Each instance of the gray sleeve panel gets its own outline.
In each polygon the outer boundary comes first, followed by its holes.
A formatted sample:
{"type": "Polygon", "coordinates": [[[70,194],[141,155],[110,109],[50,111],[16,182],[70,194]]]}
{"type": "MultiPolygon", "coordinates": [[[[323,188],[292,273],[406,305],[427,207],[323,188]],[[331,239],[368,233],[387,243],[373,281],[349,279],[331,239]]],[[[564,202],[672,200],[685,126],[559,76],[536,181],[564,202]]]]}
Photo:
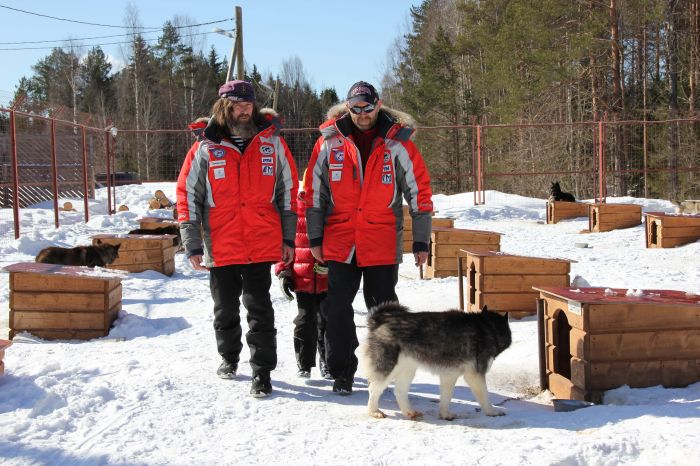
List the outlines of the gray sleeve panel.
{"type": "Polygon", "coordinates": [[[409,156],[408,152],[402,144],[396,143],[395,149],[397,154],[396,159],[396,166],[397,180],[399,188],[403,193],[404,197],[408,204],[412,219],[413,242],[420,242],[429,243],[432,226],[432,212],[419,212],[417,200],[418,194],[418,188],[413,169],[413,164],[409,156]]]}
{"type": "Polygon", "coordinates": [[[208,178],[209,153],[207,144],[201,143],[195,155],[186,179],[186,184],[188,211],[190,215],[189,220],[180,224],[180,228],[183,245],[186,251],[198,249],[202,249],[202,236],[201,227],[204,217],[204,212],[206,208],[205,203],[205,197],[211,206],[213,201],[209,187],[208,178]]]}
{"type": "Polygon", "coordinates": [[[328,173],[329,169],[328,162],[328,154],[329,152],[328,143],[324,141],[322,145],[312,172],[312,187],[313,193],[312,206],[306,209],[306,213],[307,229],[308,237],[314,239],[323,237],[324,225],[326,216],[331,204],[331,199],[330,188],[328,182],[328,173]]]}
{"type": "Polygon", "coordinates": [[[291,208],[292,198],[292,191],[294,184],[291,168],[284,145],[278,136],[275,140],[275,151],[277,155],[277,168],[274,201],[278,211],[280,211],[283,239],[294,242],[295,240],[297,221],[297,212],[291,208]]]}

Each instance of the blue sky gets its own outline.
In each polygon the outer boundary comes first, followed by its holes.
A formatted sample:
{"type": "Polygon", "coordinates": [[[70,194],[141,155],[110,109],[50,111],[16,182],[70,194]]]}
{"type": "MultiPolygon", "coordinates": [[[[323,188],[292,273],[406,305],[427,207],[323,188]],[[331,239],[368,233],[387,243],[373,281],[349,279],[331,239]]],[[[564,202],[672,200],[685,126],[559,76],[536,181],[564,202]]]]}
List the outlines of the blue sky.
{"type": "MultiPolygon", "coordinates": [[[[234,6],[241,6],[243,10],[244,49],[246,65],[256,64],[264,76],[278,74],[284,61],[296,56],[301,59],[306,76],[315,90],[333,86],[341,97],[354,81],[363,80],[378,83],[386,66],[387,52],[398,38],[409,29],[409,8],[420,1],[381,0],[327,1],[238,0],[234,2],[216,0],[131,1],[136,6],[142,26],[158,27],[176,15],[185,16],[199,23],[234,17],[234,6]]],[[[0,48],[49,47],[66,43],[13,45],[8,42],[60,40],[121,34],[125,30],[60,21],[0,8],[0,48]]],[[[122,26],[129,0],[69,0],[0,0],[0,5],[46,15],[87,22],[122,26]]],[[[50,49],[28,50],[0,50],[0,105],[6,105],[13,95],[15,87],[21,77],[32,75],[31,66],[50,53],[50,49]]],[[[200,36],[206,52],[212,44],[220,55],[229,57],[232,39],[216,34],[200,36]]],[[[119,45],[107,45],[102,48],[118,66],[125,59],[119,45]]],[[[89,44],[117,42],[120,38],[79,41],[75,43],[89,44]]],[[[233,29],[233,21],[216,25],[224,29],[233,29]]],[[[209,31],[215,26],[202,26],[201,32],[209,31]]],[[[146,36],[156,38],[157,33],[146,36]]]]}

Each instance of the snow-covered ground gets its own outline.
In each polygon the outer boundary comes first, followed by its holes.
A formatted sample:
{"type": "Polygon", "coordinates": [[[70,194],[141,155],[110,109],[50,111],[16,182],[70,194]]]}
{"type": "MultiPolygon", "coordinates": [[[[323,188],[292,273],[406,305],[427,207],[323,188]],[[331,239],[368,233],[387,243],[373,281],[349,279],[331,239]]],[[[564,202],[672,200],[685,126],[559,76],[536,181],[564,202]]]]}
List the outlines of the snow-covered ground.
{"type": "MultiPolygon", "coordinates": [[[[697,465],[700,457],[700,383],[678,389],[621,387],[606,393],[604,404],[572,412],[554,412],[549,392],[539,393],[536,321],[534,317],[512,321],[513,345],[497,358],[487,377],[491,401],[507,414],[493,419],[478,412],[471,392],[461,380],[453,400],[454,422],[439,420],[437,414],[438,384],[435,376],[419,371],[411,390],[412,403],[426,415],[418,422],[402,419],[390,390],[384,393],[379,406],[390,416],[382,421],[366,416],[366,382],[358,373],[352,397],[333,396],[330,384],[313,371],[310,385],[297,380],[291,331],[297,303],[287,302],[273,282],[272,293],[278,332],[278,368],[273,373],[273,396],[264,400],[249,397],[250,374],[247,346],[243,351],[237,380],[220,380],[214,375],[219,362],[212,329],[212,306],[206,272],[193,271],[178,254],[175,274],[170,278],[153,271],[125,275],[123,282],[123,310],[108,337],[89,341],[45,341],[21,333],[5,354],[6,374],[0,378],[0,464],[82,464],[205,465],[222,464],[532,464],[602,464],[697,465]]],[[[685,290],[700,293],[700,242],[673,249],[645,249],[643,226],[597,234],[582,234],[588,223],[582,218],[545,226],[545,201],[488,191],[486,206],[474,206],[472,193],[434,197],[439,214],[457,218],[454,226],[502,232],[501,251],[517,254],[573,259],[571,278],[578,275],[594,286],[685,290]],[[590,244],[587,249],[574,246],[580,241],[590,244]]],[[[174,199],[173,183],[118,187],[117,200],[132,210],[104,216],[104,198],[92,204],[90,222],[84,224],[82,212],[60,212],[62,227],[55,229],[49,204],[22,210],[22,237],[14,241],[11,212],[0,215],[0,266],[31,260],[43,246],[89,244],[91,235],[104,232],[123,233],[138,226],[137,219],[147,214],[147,201],[158,188],[174,199]]],[[[439,311],[457,306],[457,278],[421,280],[409,257],[401,267],[397,292],[401,301],[415,310],[439,311]]],[[[8,274],[0,274],[0,339],[7,336],[9,299],[8,274]]],[[[614,198],[608,202],[639,203],[645,211],[674,211],[671,202],[632,198],[614,198]]],[[[355,303],[359,339],[365,339],[366,310],[360,293],[355,303]]],[[[80,210],[83,202],[73,199],[68,199],[80,210]]]]}

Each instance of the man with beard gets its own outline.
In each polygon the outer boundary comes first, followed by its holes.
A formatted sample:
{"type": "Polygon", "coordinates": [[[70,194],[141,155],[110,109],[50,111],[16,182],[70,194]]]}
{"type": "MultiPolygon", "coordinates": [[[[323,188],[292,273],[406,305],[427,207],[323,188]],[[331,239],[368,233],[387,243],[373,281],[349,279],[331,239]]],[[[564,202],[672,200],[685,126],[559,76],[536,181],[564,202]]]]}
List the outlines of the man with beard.
{"type": "Polygon", "coordinates": [[[395,289],[398,278],[398,266],[403,256],[403,219],[402,194],[408,205],[412,218],[414,265],[419,266],[427,261],[431,228],[432,198],[428,170],[420,153],[412,140],[414,122],[409,115],[383,106],[376,89],[367,82],[359,81],[349,89],[347,100],[328,110],[328,120],[320,126],[321,136],[314,146],[305,180],[307,230],[311,252],[317,260],[328,264],[328,293],[320,311],[326,320],[325,346],[328,369],[334,379],[333,392],[342,395],[351,395],[353,378],[358,362],[354,352],[358,345],[352,304],[362,279],[364,300],[368,310],[385,302],[398,300],[395,289]]]}
{"type": "Polygon", "coordinates": [[[272,392],[270,373],[276,366],[276,332],[270,294],[272,263],[282,260],[289,265],[293,259],[297,217],[296,210],[298,179],[294,160],[286,143],[279,133],[281,125],[274,112],[256,109],[254,88],[248,81],[233,80],[222,85],[219,90],[219,98],[213,105],[211,117],[198,142],[193,145],[185,159],[177,183],[178,217],[185,251],[192,267],[197,270],[208,270],[210,274],[210,289],[214,304],[214,325],[217,347],[222,360],[216,374],[223,379],[235,378],[241,349],[240,301],[246,307],[249,329],[245,337],[249,347],[252,376],[251,396],[266,397],[272,392]]]}

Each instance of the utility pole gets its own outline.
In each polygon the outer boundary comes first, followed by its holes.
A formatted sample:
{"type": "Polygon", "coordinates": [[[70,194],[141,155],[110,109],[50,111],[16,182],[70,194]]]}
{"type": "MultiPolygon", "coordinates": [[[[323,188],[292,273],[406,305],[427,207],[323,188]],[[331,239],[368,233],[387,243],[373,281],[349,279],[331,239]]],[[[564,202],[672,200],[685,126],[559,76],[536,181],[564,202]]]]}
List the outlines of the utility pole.
{"type": "Polygon", "coordinates": [[[243,49],[243,38],[242,15],[242,8],[239,6],[235,6],[235,18],[236,22],[235,37],[235,46],[237,65],[237,79],[242,80],[244,79],[244,72],[243,49]]]}

